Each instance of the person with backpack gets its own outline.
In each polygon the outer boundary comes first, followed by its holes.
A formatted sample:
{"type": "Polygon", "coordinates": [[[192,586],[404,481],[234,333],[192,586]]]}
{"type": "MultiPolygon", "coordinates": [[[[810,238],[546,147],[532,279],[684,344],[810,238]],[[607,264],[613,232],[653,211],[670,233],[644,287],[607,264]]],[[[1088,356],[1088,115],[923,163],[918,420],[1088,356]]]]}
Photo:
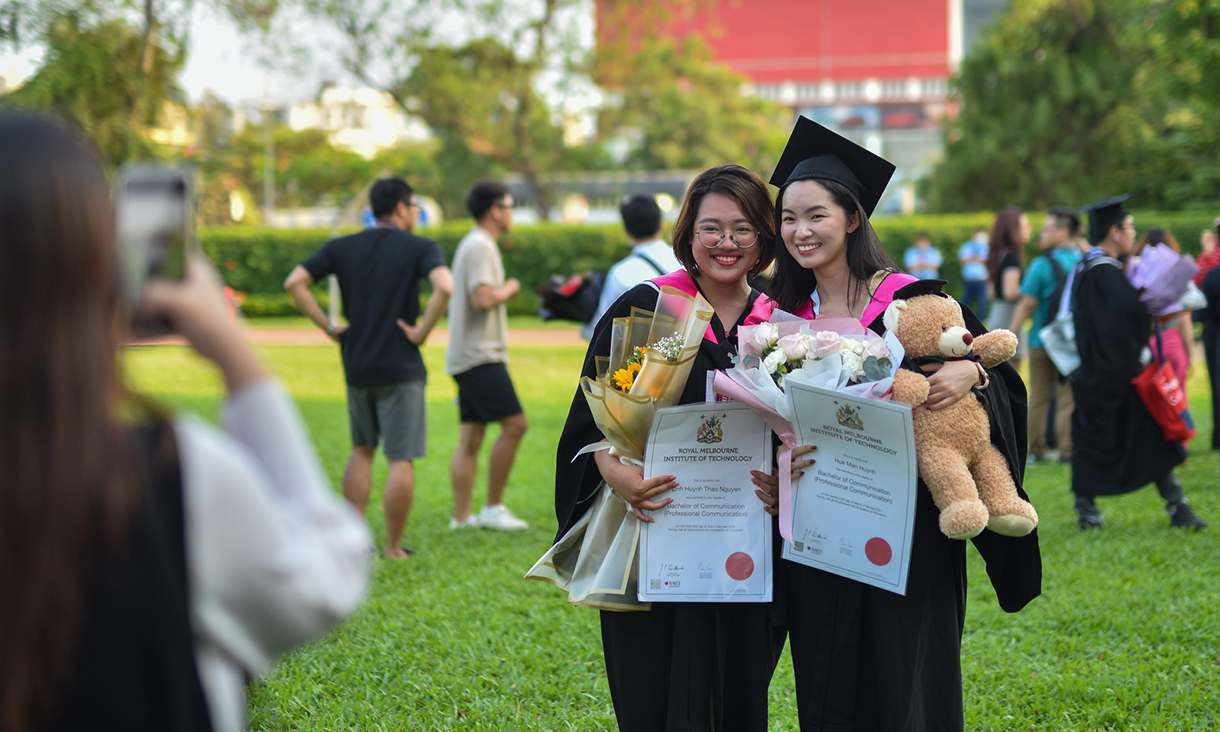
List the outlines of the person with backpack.
{"type": "Polygon", "coordinates": [[[625,198],[619,206],[624,227],[633,245],[632,253],[614,265],[606,275],[600,295],[596,313],[591,320],[582,326],[581,333],[585,340],[589,340],[596,325],[617,299],[634,286],[652,278],[680,270],[681,266],[671,247],[661,236],[662,213],[654,198],[649,196],[637,195],[625,198]]]}
{"type": "Polygon", "coordinates": [[[1069,462],[1072,454],[1071,423],[1074,402],[1070,385],[1057,370],[1043,346],[1039,331],[1052,320],[1057,310],[1068,275],[1080,260],[1082,255],[1075,243],[1080,227],[1079,217],[1072,208],[1057,206],[1048,209],[1040,237],[1041,252],[1031,261],[1021,285],[1021,298],[1011,323],[1006,326],[1014,332],[1021,332],[1025,320],[1032,315],[1032,324],[1029,330],[1028,364],[1029,410],[1028,434],[1030,463],[1048,459],[1047,414],[1053,393],[1055,408],[1055,434],[1058,444],[1060,462],[1069,462]]]}
{"type": "Polygon", "coordinates": [[[1174,474],[1174,467],[1186,460],[1186,451],[1181,443],[1167,439],[1161,427],[1146,406],[1131,381],[1144,369],[1141,357],[1152,331],[1152,319],[1119,261],[1127,258],[1135,247],[1135,222],[1123,203],[1129,196],[1119,196],[1086,207],[1090,220],[1090,240],[1095,244],[1071,275],[1063,297],[1069,298],[1081,366],[1070,375],[1076,406],[1072,419],[1072,482],[1078,526],[1083,532],[1105,526],[1095,497],[1127,494],[1155,482],[1170,519],[1169,527],[1198,530],[1209,524],[1196,515],[1186,500],[1182,484],[1174,474]]]}

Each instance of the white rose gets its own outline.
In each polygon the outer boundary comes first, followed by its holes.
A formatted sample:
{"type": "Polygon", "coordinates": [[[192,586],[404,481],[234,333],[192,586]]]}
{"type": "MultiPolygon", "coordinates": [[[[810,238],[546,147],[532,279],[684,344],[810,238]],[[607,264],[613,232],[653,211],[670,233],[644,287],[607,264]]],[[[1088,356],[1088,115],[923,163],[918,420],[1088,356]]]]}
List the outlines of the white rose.
{"type": "Polygon", "coordinates": [[[843,373],[848,374],[849,380],[855,380],[864,376],[863,369],[863,360],[859,354],[845,349],[839,354],[842,361],[842,369],[843,373]]]}
{"type": "Polygon", "coordinates": [[[820,331],[813,336],[810,340],[810,345],[814,356],[819,359],[827,357],[839,352],[841,345],[841,339],[838,333],[831,331],[820,331]]]}
{"type": "Polygon", "coordinates": [[[751,335],[754,343],[761,351],[775,344],[779,337],[777,326],[771,323],[763,323],[754,327],[751,335]]]}
{"type": "Polygon", "coordinates": [[[779,338],[778,343],[778,348],[783,351],[788,361],[799,361],[804,359],[809,350],[809,343],[806,335],[797,333],[779,338]]]}
{"type": "Polygon", "coordinates": [[[842,350],[858,355],[863,355],[865,351],[864,344],[860,341],[848,338],[842,338],[842,350]]]}
{"type": "Polygon", "coordinates": [[[764,367],[769,374],[774,374],[779,366],[787,361],[783,349],[775,349],[767,355],[763,362],[764,367]]]}

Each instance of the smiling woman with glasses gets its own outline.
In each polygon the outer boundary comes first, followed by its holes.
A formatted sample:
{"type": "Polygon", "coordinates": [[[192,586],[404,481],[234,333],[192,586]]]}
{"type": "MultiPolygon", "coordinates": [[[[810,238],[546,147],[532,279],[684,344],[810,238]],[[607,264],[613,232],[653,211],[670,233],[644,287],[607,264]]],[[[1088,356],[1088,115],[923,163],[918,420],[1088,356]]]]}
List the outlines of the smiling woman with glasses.
{"type": "Polygon", "coordinates": [[[697,237],[701,245],[709,249],[715,249],[721,246],[727,236],[739,249],[747,249],[754,246],[758,240],[758,230],[748,226],[739,226],[727,232],[716,226],[706,225],[700,227],[697,231],[697,237]]]}
{"type": "MultiPolygon", "coordinates": [[[[645,612],[601,611],[601,628],[608,682],[620,730],[659,732],[670,730],[767,731],[768,685],[786,637],[781,626],[773,625],[769,603],[702,603],[656,602],[645,612]]],[[[635,286],[622,295],[599,321],[587,353],[582,375],[596,377],[597,359],[609,353],[615,318],[630,315],[634,309],[654,311],[660,286],[669,286],[691,295],[702,293],[715,312],[699,348],[679,401],[684,404],[706,402],[710,373],[731,367],[736,348],[736,331],[760,293],[748,284],[746,275],[760,272],[772,262],[775,244],[774,213],[767,187],[755,173],[733,164],[705,171],[692,182],[673,232],[673,250],[683,269],[635,286]]],[[[556,454],[556,511],[560,526],[556,539],[563,538],[593,505],[591,499],[605,482],[634,509],[656,510],[670,503],[675,476],[660,476],[646,481],[640,469],[620,463],[606,451],[578,455],[585,446],[603,439],[590,414],[587,400],[578,388],[556,454]]],[[[743,468],[740,477],[741,485],[758,484],[743,468]]]]}

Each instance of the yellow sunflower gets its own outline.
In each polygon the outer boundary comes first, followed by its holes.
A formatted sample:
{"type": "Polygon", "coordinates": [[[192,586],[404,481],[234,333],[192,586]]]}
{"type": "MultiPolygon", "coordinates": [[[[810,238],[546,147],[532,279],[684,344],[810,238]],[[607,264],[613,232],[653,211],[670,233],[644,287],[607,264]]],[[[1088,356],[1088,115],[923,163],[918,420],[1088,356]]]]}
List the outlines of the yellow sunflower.
{"type": "Polygon", "coordinates": [[[613,374],[614,384],[617,389],[623,392],[628,392],[632,386],[636,377],[643,365],[639,363],[629,363],[626,367],[618,370],[613,374]]]}

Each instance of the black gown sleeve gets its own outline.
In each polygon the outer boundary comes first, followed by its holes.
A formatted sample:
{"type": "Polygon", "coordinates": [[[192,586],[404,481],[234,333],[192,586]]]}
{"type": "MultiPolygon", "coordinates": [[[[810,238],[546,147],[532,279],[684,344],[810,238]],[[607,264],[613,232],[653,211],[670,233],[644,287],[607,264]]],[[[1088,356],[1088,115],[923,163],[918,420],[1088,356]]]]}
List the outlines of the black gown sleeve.
{"type": "MultiPolygon", "coordinates": [[[[1017,612],[1041,593],[1042,568],[1037,529],[1023,537],[1008,537],[986,530],[971,540],[983,558],[1000,606],[1006,612],[1017,612]]],[[[1022,485],[1027,455],[1027,395],[1024,383],[1016,369],[1007,361],[988,370],[992,384],[982,393],[991,416],[991,439],[994,446],[1004,455],[1020,496],[1028,501],[1028,496],[1022,485]]],[[[967,329],[976,337],[988,331],[968,307],[961,305],[967,329]]],[[[871,326],[875,332],[884,333],[882,318],[878,317],[871,326]]],[[[920,490],[929,490],[920,478],[920,490]]]]}
{"type": "MultiPolygon", "coordinates": [[[[567,418],[557,446],[556,462],[555,505],[558,530],[554,541],[558,541],[591,506],[602,478],[592,453],[576,456],[583,447],[602,440],[603,436],[594,421],[581,387],[577,383],[567,418]]],[[[613,318],[630,315],[632,307],[654,310],[657,290],[645,285],[639,285],[627,291],[610,307],[596,326],[584,359],[581,375],[595,378],[597,374],[596,357],[609,355],[613,318]]]]}
{"type": "MultiPolygon", "coordinates": [[[[1042,566],[1037,528],[1024,537],[1008,537],[986,530],[971,540],[985,562],[988,575],[997,594],[997,601],[1003,610],[1010,613],[1019,611],[1041,593],[1042,566]]],[[[1028,447],[1027,440],[1027,393],[1024,383],[1012,363],[1006,362],[988,370],[992,383],[984,392],[991,416],[991,437],[993,445],[1004,455],[1018,492],[1023,499],[1029,500],[1023,484],[1028,447]]],[[[966,306],[962,307],[968,329],[976,336],[987,332],[982,323],[966,306]]]]}
{"type": "Polygon", "coordinates": [[[1120,398],[1127,390],[1131,381],[1140,372],[1139,357],[1150,336],[1150,317],[1138,298],[1138,294],[1121,269],[1109,264],[1098,264],[1080,275],[1080,291],[1073,299],[1077,338],[1081,359],[1081,380],[1087,380],[1094,391],[1120,398]]]}

